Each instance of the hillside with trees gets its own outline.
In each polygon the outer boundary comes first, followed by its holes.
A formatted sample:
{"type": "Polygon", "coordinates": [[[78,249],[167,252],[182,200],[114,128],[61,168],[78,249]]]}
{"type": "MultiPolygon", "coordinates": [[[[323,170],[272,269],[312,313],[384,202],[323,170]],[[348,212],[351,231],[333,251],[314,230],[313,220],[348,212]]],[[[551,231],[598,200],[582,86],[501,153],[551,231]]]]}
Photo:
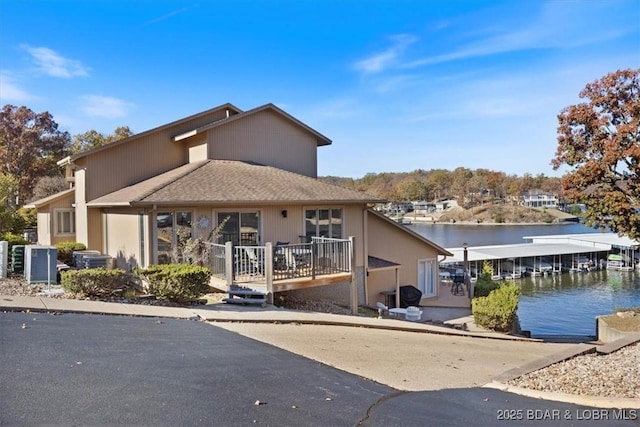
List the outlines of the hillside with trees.
{"type": "Polygon", "coordinates": [[[400,172],[370,173],[359,179],[330,176],[320,177],[322,181],[348,188],[358,190],[394,203],[410,201],[422,201],[435,202],[454,198],[462,208],[470,208],[487,204],[510,204],[517,203],[521,196],[533,190],[538,190],[562,196],[561,178],[548,177],[543,174],[536,175],[526,174],[522,176],[508,175],[503,172],[484,169],[472,170],[461,166],[452,171],[442,169],[420,170],[406,173],[400,172]]]}

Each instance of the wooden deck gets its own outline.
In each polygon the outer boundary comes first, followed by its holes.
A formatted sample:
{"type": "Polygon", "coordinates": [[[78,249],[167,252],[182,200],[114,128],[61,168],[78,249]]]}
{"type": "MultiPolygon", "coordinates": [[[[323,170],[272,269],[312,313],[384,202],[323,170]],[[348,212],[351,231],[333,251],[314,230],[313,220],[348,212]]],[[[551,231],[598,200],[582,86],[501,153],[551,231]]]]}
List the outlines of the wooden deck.
{"type": "MultiPolygon", "coordinates": [[[[272,288],[274,293],[279,292],[309,288],[336,284],[346,282],[351,280],[351,273],[345,272],[331,274],[316,276],[315,280],[310,277],[293,277],[280,280],[274,280],[272,288]]],[[[267,286],[266,281],[249,281],[235,280],[233,286],[235,286],[262,290],[266,292],[267,286]]],[[[225,292],[229,289],[225,280],[217,277],[212,277],[209,285],[217,289],[225,292]]]]}

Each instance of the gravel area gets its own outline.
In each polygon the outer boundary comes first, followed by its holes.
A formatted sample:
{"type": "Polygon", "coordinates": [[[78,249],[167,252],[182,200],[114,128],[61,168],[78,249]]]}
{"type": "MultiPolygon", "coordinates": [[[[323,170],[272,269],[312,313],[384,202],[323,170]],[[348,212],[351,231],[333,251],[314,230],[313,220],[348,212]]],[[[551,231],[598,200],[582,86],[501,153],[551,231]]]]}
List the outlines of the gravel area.
{"type": "Polygon", "coordinates": [[[582,355],[547,367],[510,381],[509,385],[542,391],[564,393],[568,394],[618,398],[640,398],[640,344],[636,343],[606,355],[590,354],[582,355]]]}

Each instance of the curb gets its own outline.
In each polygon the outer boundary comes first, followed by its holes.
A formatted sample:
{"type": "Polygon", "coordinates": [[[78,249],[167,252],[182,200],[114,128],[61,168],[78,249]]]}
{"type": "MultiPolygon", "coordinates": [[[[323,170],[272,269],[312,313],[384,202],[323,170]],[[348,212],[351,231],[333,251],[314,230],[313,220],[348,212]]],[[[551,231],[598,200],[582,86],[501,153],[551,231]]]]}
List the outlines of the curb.
{"type": "MultiPolygon", "coordinates": [[[[508,381],[557,363],[588,353],[600,352],[597,346],[588,344],[578,344],[575,348],[559,352],[505,372],[494,379],[491,383],[485,384],[483,388],[491,388],[528,397],[606,409],[640,409],[640,398],[626,398],[604,397],[585,395],[575,395],[564,393],[535,390],[506,384],[508,381]]],[[[637,336],[636,339],[627,341],[620,340],[606,345],[613,351],[640,340],[637,336]]]]}
{"type": "Polygon", "coordinates": [[[615,409],[640,409],[640,399],[636,398],[611,398],[582,395],[572,395],[568,394],[527,389],[515,386],[510,386],[494,380],[494,381],[483,386],[483,388],[490,388],[524,396],[534,398],[573,404],[598,408],[615,409]]]}

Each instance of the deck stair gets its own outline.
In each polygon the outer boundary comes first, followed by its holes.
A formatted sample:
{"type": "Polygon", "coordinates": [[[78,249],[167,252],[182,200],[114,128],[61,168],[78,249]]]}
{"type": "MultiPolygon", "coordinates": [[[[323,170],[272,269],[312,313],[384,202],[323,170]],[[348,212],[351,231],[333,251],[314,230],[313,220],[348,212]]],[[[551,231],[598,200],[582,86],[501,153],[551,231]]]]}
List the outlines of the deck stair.
{"type": "Polygon", "coordinates": [[[266,306],[267,296],[266,289],[257,288],[253,288],[245,286],[239,286],[235,285],[230,287],[228,291],[229,297],[224,299],[223,301],[230,304],[255,305],[266,306]]]}

